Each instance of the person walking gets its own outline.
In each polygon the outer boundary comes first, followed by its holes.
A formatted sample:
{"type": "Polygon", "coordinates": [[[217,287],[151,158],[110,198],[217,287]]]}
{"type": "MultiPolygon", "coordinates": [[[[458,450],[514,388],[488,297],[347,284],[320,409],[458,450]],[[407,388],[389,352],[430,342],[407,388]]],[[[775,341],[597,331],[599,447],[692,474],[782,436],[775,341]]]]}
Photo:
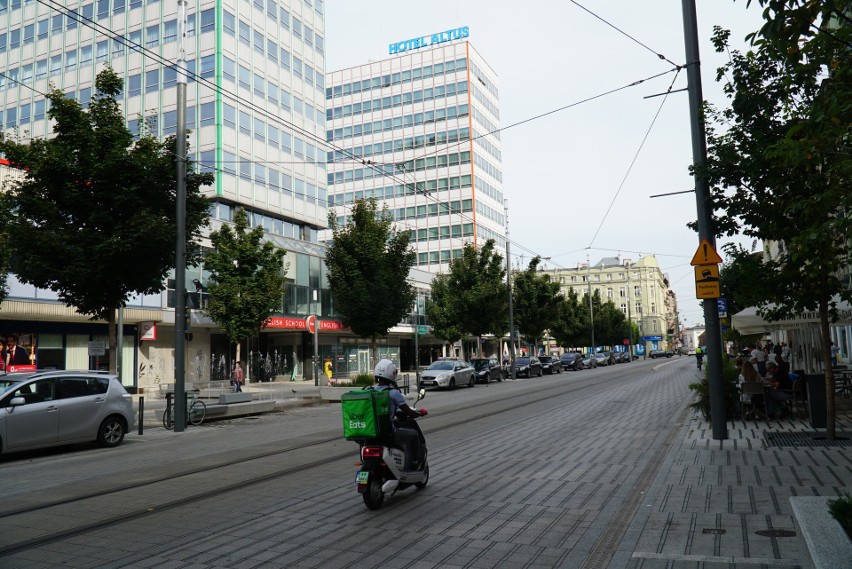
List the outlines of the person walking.
{"type": "Polygon", "coordinates": [[[235,362],[234,368],[232,376],[232,380],[234,385],[234,392],[242,392],[242,386],[244,378],[243,370],[240,362],[235,362]]]}
{"type": "Polygon", "coordinates": [[[326,358],[324,365],[324,374],[327,376],[328,384],[331,385],[333,372],[332,363],[330,358],[326,358]]]}

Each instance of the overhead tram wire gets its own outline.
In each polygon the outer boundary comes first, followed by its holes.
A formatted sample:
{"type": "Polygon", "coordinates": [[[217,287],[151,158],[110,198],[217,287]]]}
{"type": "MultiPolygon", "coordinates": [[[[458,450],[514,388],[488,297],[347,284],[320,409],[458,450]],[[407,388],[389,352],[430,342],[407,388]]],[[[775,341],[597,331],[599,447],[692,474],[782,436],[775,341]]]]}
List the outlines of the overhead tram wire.
{"type": "MultiPolygon", "coordinates": [[[[392,164],[370,161],[358,156],[272,113],[237,94],[224,90],[213,82],[197,73],[187,71],[197,82],[234,101],[239,102],[278,124],[308,137],[319,145],[347,155],[351,160],[360,162],[384,176],[405,185],[405,181],[379,167],[380,164],[386,166],[392,164]]],[[[154,60],[168,67],[176,63],[143,46],[138,44],[78,13],[74,13],[54,0],[35,0],[40,4],[73,18],[81,24],[105,35],[115,40],[119,40],[128,48],[154,60]]],[[[586,98],[581,100],[491,131],[470,139],[471,141],[524,124],[641,84],[647,81],[655,79],[679,69],[671,69],[586,98]]],[[[460,219],[473,222],[473,218],[459,211],[460,219]]],[[[439,199],[424,193],[426,197],[440,204],[439,199]]],[[[459,146],[467,141],[447,146],[444,150],[459,146]]],[[[512,242],[525,250],[532,252],[519,244],[512,242]]],[[[216,171],[220,170],[217,163],[216,171]]]]}
{"type": "Polygon", "coordinates": [[[592,246],[615,203],[615,202],[624,186],[631,171],[637,160],[639,155],[647,140],[666,102],[679,73],[679,69],[678,72],[673,79],[648,128],[623,177],[621,182],[606,211],[592,239],[589,244],[589,248],[592,246]]]}

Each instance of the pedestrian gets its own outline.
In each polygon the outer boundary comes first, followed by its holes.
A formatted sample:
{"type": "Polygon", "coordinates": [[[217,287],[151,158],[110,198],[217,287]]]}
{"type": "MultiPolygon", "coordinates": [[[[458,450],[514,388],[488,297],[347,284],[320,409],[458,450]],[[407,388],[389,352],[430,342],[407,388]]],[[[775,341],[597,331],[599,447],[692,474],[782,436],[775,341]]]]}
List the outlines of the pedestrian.
{"type": "Polygon", "coordinates": [[[831,366],[836,368],[838,364],[838,358],[839,348],[832,340],[830,348],[831,366]]]}
{"type": "Polygon", "coordinates": [[[236,362],[234,368],[232,376],[232,381],[234,385],[234,392],[242,392],[242,385],[244,377],[243,371],[242,367],[241,362],[236,362]]]}
{"type": "Polygon", "coordinates": [[[789,345],[783,342],[782,343],[782,349],[781,354],[783,361],[787,363],[789,367],[790,362],[791,350],[789,345]]]}
{"type": "Polygon", "coordinates": [[[750,344],[751,352],[751,362],[756,368],[760,377],[765,377],[766,373],[766,360],[767,362],[766,353],[761,348],[754,344],[750,344]]]}
{"type": "Polygon", "coordinates": [[[324,365],[324,373],[327,377],[329,385],[331,385],[333,372],[331,359],[326,357],[324,365]]]}

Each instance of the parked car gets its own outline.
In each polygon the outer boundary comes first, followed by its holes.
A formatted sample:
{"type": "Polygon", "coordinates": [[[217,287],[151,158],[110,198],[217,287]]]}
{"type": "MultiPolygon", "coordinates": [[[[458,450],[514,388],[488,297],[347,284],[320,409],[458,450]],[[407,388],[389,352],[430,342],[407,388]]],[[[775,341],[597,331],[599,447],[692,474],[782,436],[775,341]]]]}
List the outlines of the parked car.
{"type": "Polygon", "coordinates": [[[560,359],[561,369],[578,371],[586,367],[583,361],[583,356],[575,352],[565,352],[560,359]]]}
{"type": "Polygon", "coordinates": [[[598,365],[615,365],[615,359],[612,352],[604,350],[596,352],[597,361],[598,365]]]}
{"type": "Polygon", "coordinates": [[[446,388],[452,390],[458,385],[466,385],[471,388],[475,385],[474,368],[467,363],[461,360],[447,359],[442,359],[432,363],[421,373],[420,382],[420,387],[435,387],[446,388]]]}
{"type": "Polygon", "coordinates": [[[474,370],[474,375],[477,382],[482,382],[487,383],[493,380],[502,381],[502,367],[496,358],[475,358],[469,361],[474,370]]]}
{"type": "Polygon", "coordinates": [[[560,358],[553,356],[539,356],[539,360],[541,364],[542,370],[543,373],[552,374],[558,374],[562,371],[560,358]]]}
{"type": "Polygon", "coordinates": [[[588,352],[581,355],[584,368],[590,368],[592,369],[597,367],[597,357],[591,353],[588,352]]]}
{"type": "Polygon", "coordinates": [[[616,363],[628,363],[632,361],[632,358],[630,352],[625,350],[625,351],[614,352],[616,359],[616,363]]]}
{"type": "Polygon", "coordinates": [[[661,357],[670,358],[674,355],[672,353],[664,350],[651,350],[649,355],[652,359],[663,358],[661,357]]]}
{"type": "Polygon", "coordinates": [[[105,447],[117,447],[134,424],[133,401],[116,376],[95,371],[53,371],[0,374],[0,453],[94,441],[105,447]]]}
{"type": "Polygon", "coordinates": [[[538,358],[534,357],[519,357],[515,359],[516,375],[518,377],[524,377],[541,376],[543,372],[541,364],[538,358]]]}

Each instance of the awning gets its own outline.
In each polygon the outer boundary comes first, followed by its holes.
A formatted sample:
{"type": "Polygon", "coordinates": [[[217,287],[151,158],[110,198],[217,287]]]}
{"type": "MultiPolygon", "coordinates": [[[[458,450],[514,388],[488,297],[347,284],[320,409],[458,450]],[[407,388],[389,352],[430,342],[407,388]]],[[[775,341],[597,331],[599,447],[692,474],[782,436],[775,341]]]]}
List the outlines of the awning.
{"type": "MultiPolygon", "coordinates": [[[[732,327],[744,335],[748,335],[772,332],[772,331],[815,326],[819,324],[819,313],[815,310],[797,314],[792,312],[778,320],[770,321],[757,314],[757,307],[750,307],[732,316],[732,327]]],[[[847,324],[852,323],[852,306],[848,302],[837,299],[838,320],[833,324],[847,324]]],[[[775,305],[768,305],[768,308],[774,308],[775,305]]]]}

